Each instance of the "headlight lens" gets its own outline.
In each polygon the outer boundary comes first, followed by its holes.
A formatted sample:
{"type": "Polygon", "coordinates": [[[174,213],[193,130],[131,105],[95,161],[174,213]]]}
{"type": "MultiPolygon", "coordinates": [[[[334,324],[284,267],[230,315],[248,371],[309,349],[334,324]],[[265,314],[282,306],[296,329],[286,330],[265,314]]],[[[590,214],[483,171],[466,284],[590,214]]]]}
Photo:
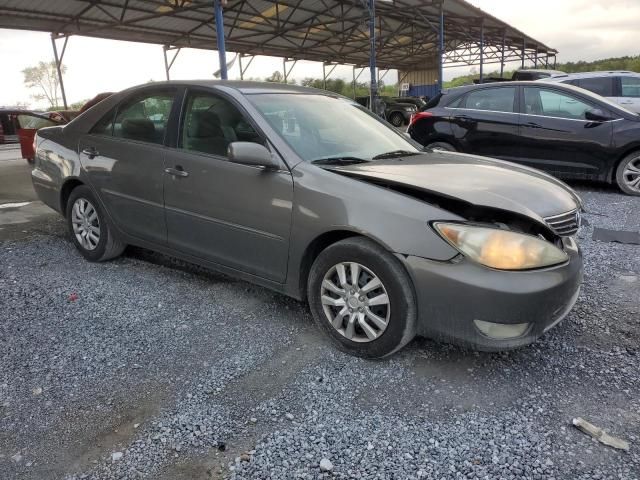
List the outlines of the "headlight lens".
{"type": "Polygon", "coordinates": [[[444,239],[466,256],[483,265],[491,268],[503,270],[523,270],[539,268],[560,264],[568,260],[567,254],[563,251],[547,241],[530,235],[492,228],[446,223],[435,223],[434,227],[444,239]]]}

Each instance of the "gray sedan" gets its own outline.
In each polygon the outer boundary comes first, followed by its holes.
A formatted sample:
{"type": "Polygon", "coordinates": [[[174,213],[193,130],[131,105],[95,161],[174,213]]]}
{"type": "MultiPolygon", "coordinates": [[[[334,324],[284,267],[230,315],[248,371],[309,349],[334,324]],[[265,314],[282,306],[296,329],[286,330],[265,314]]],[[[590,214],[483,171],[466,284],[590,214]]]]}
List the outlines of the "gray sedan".
{"type": "Polygon", "coordinates": [[[539,171],[487,158],[440,151],[421,151],[421,147],[355,102],[329,92],[276,84],[202,81],[147,84],[112,95],[65,126],[38,131],[33,184],[41,200],[64,215],[76,248],[89,261],[104,261],[120,255],[127,244],[149,248],[233,275],[308,302],[317,324],[337,346],[353,354],[372,358],[390,355],[419,335],[493,351],[529,344],[563,319],[575,303],[582,278],[581,254],[574,238],[579,226],[581,201],[567,185],[539,171]]]}

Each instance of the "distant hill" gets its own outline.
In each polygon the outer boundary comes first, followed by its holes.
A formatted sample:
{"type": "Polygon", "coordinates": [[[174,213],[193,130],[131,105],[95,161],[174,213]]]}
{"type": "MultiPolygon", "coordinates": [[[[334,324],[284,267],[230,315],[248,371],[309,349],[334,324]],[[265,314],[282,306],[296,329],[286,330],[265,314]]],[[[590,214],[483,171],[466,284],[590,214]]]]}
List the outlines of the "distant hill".
{"type": "MultiPolygon", "coordinates": [[[[591,62],[580,61],[576,62],[558,63],[555,69],[570,73],[584,72],[606,70],[624,70],[640,72],[640,56],[626,56],[621,57],[598,60],[591,62]]],[[[479,78],[479,74],[472,74],[461,76],[444,83],[445,88],[450,88],[465,85],[472,84],[474,80],[479,78]]],[[[492,76],[497,77],[500,75],[499,70],[491,72],[487,72],[486,76],[492,76]]],[[[511,78],[513,70],[504,72],[505,78],[511,78]]]]}

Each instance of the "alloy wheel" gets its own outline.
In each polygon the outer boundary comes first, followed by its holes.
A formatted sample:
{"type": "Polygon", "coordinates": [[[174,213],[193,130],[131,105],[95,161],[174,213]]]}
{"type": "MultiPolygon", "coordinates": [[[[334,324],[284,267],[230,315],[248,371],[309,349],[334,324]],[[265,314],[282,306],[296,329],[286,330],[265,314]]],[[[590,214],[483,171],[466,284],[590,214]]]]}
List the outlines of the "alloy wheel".
{"type": "Polygon", "coordinates": [[[77,240],[82,247],[87,250],[94,250],[97,246],[100,240],[100,223],[96,209],[89,201],[84,198],[77,198],[72,207],[72,216],[71,220],[74,234],[77,240]]]}
{"type": "Polygon", "coordinates": [[[321,302],[327,321],[343,336],[349,340],[356,342],[370,342],[379,338],[386,329],[389,321],[391,309],[389,297],[385,288],[380,279],[369,269],[359,263],[351,262],[343,262],[334,266],[325,274],[321,287],[321,302]]]}
{"type": "Polygon", "coordinates": [[[630,160],[626,165],[623,171],[623,179],[626,185],[632,190],[636,192],[640,192],[640,155],[630,160]]]}

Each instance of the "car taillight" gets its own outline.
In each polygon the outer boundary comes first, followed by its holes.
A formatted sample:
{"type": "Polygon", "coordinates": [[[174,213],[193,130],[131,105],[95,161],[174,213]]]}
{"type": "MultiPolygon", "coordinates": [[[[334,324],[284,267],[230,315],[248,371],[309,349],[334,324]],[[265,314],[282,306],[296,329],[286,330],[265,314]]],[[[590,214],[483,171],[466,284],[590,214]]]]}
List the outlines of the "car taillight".
{"type": "Polygon", "coordinates": [[[433,113],[425,111],[426,112],[418,112],[414,114],[411,115],[410,119],[409,126],[413,125],[415,122],[421,119],[433,117],[433,113]]]}

